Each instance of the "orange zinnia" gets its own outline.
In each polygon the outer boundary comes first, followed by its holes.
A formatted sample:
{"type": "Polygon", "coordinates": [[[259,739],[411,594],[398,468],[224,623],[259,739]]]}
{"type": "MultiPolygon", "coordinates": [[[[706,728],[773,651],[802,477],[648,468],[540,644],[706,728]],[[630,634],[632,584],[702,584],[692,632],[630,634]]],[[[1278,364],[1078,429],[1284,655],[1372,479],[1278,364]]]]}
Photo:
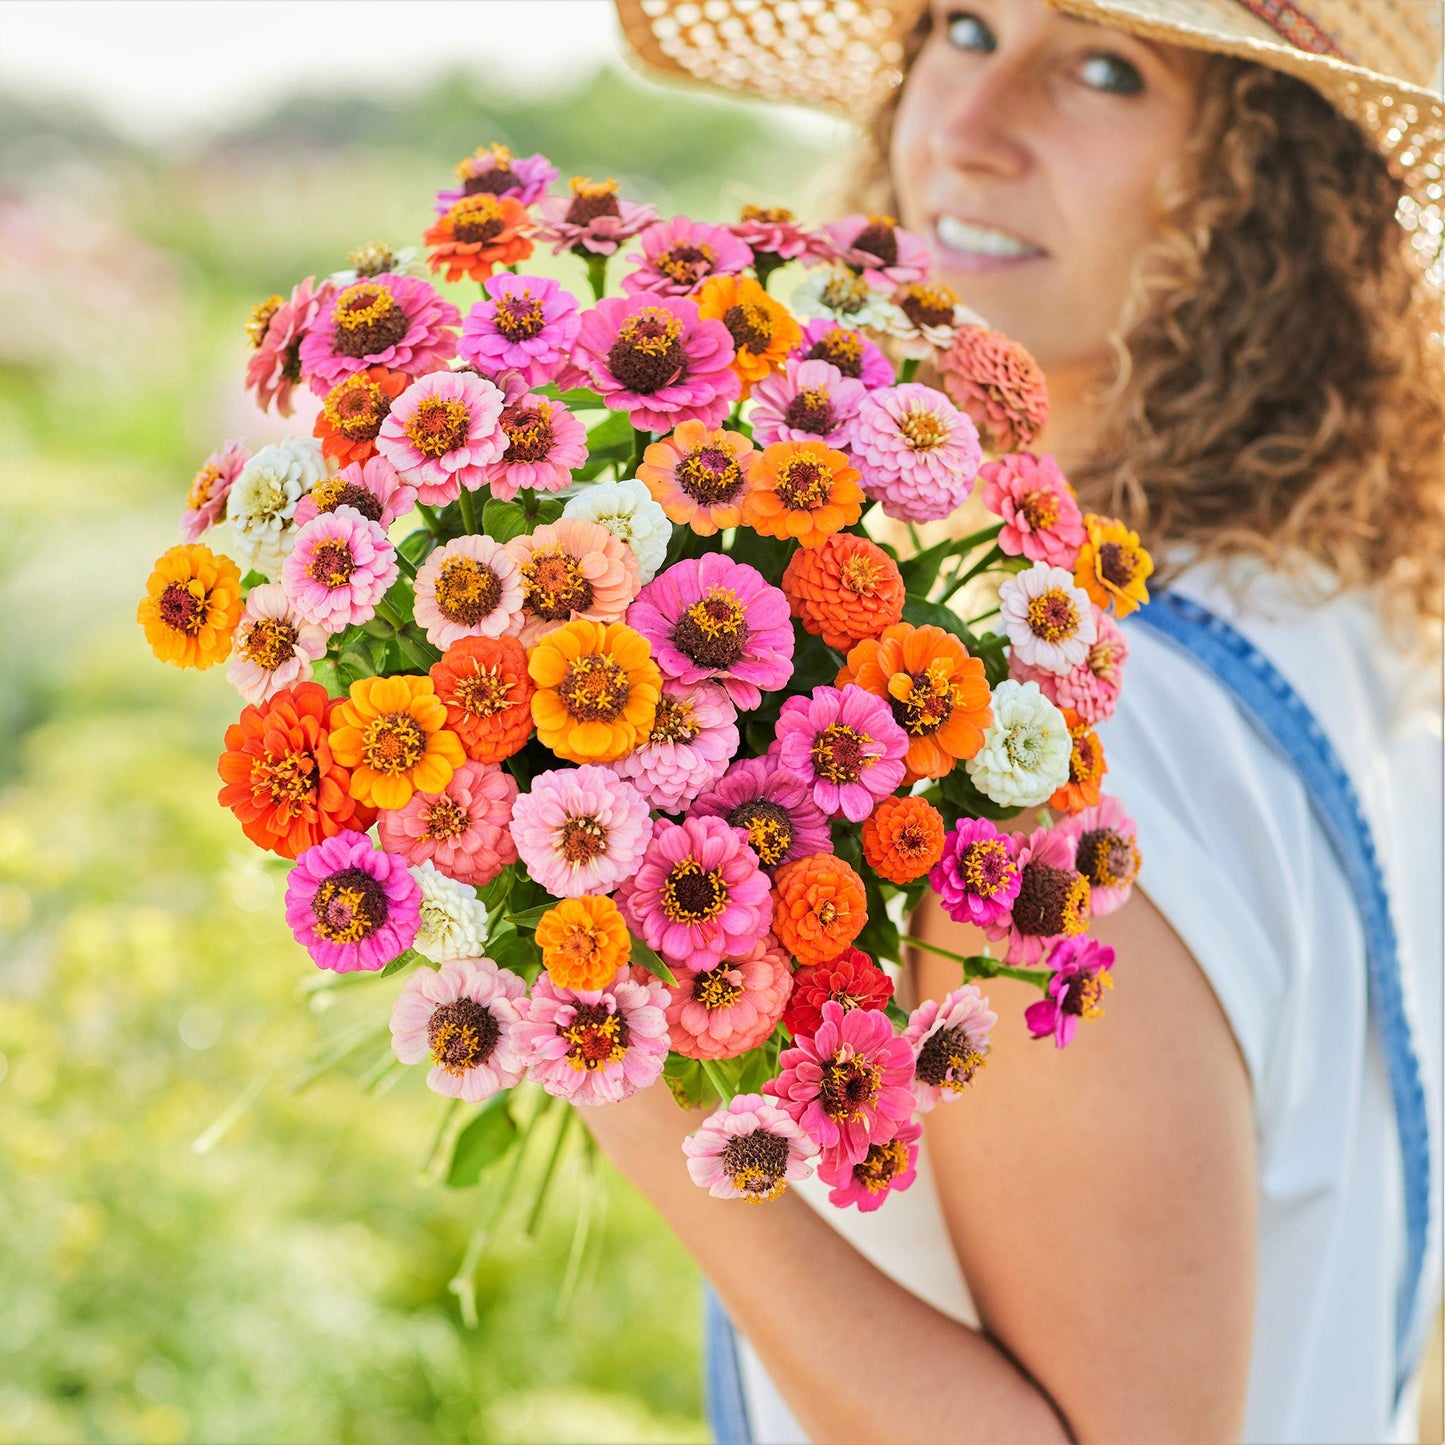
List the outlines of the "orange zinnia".
{"type": "Polygon", "coordinates": [[[137,608],[137,621],[143,626],[148,643],[159,660],[181,667],[203,670],[225,659],[232,649],[233,638],[244,608],[240,573],[235,563],[198,542],[173,546],[158,559],[147,583],[147,593],[137,608]]]}
{"type": "Polygon", "coordinates": [[[424,243],[435,247],[428,260],[433,272],[446,268],[446,279],[452,283],[465,276],[479,282],[488,278],[495,268],[526,259],[533,253],[533,243],[524,232],[532,225],[527,210],[515,198],[482,192],[460,198],[424,233],[424,243]]]}
{"type": "Polygon", "coordinates": [[[857,937],[867,923],[866,894],[862,879],[846,862],[829,853],[815,853],[784,864],[775,874],[772,931],[788,951],[803,964],[815,964],[840,955],[857,937]]]}
{"type": "Polygon", "coordinates": [[[895,884],[907,884],[925,876],[942,857],[945,835],[943,819],[937,808],[918,796],[884,798],[862,826],[861,837],[864,860],[884,879],[895,884]]]}
{"type": "Polygon", "coordinates": [[[217,767],[224,784],[218,800],[235,813],[247,837],[261,848],[294,860],[304,850],[344,830],[367,830],[375,819],[374,810],[359,803],[349,793],[350,771],[335,758],[328,736],[328,725],[340,700],[331,700],[322,685],[307,681],[277,692],[261,706],[247,706],[225,733],[225,748],[217,767]]]}
{"type": "Polygon", "coordinates": [[[1096,732],[1071,708],[1062,708],[1063,715],[1068,725],[1072,742],[1068,782],[1055,791],[1049,800],[1049,806],[1065,814],[1075,814],[1100,803],[1102,776],[1108,771],[1102,746],[1096,732]]]}
{"type": "Polygon", "coordinates": [[[794,552],[781,579],[781,588],[789,600],[791,613],[808,633],[821,637],[825,644],[845,653],[864,638],[873,637],[901,620],[906,590],[897,563],[876,543],[852,533],[835,533],[816,548],[801,548],[794,552]]]}
{"type": "Polygon", "coordinates": [[[743,384],[742,397],[748,397],[752,384],[782,368],[788,355],[802,340],[802,329],[789,310],[774,298],[755,279],[724,274],[709,277],[694,296],[701,318],[721,320],[733,338],[736,355],[731,367],[743,384]]]}
{"type": "Polygon", "coordinates": [[[752,488],[743,500],[742,521],[763,536],[797,539],[803,547],[819,547],[827,537],[860,520],[864,497],[859,483],[861,475],[843,452],[830,448],[820,441],[782,441],[764,448],[751,473],[752,488]]]}
{"type": "Polygon", "coordinates": [[[352,684],[349,699],[340,701],[332,719],[331,748],[338,761],[351,768],[350,795],[369,805],[390,810],[404,808],[415,792],[440,793],[467,758],[458,735],[446,726],[447,712],[428,676],[399,675],[361,679],[352,684]]]}
{"type": "Polygon", "coordinates": [[[692,419],[682,422],[671,434],[647,446],[636,475],[647,487],[670,521],[689,527],[701,537],[741,525],[743,500],[751,486],[750,473],[758,457],[751,441],[740,432],[706,427],[702,421],[692,419]]]}
{"type": "Polygon", "coordinates": [[[894,716],[909,737],[905,781],[946,776],[959,760],[973,757],[983,746],[984,730],[993,723],[991,697],[982,661],[971,656],[957,638],[937,626],[897,623],[885,629],[879,638],[862,640],[850,651],[836,681],[839,687],[852,682],[889,703],[894,716]]]}
{"type": "Polygon", "coordinates": [[[1075,564],[1075,581],[1101,609],[1112,609],[1117,616],[1123,617],[1149,601],[1146,582],[1153,570],[1152,557],[1140,544],[1138,535],[1118,520],[1087,514],[1084,518],[1087,536],[1075,564]]]}
{"type": "Polygon", "coordinates": [[[527,670],[526,652],[515,637],[465,637],[453,644],[429,671],[436,693],[446,708],[446,726],[458,735],[468,757],[477,762],[500,763],[523,748],[533,728],[530,702],[535,689],[527,670]]]}
{"type": "Polygon", "coordinates": [[[543,966],[557,986],[575,990],[600,990],[610,983],[630,955],[631,938],[618,908],[611,898],[590,895],[562,900],[539,920],[535,938],[542,955],[543,966]]]}
{"type": "Polygon", "coordinates": [[[363,464],[377,453],[375,440],[393,402],[410,384],[410,377],[404,373],[379,366],[370,366],[343,379],[327,395],[314,424],[313,435],[321,441],[323,455],[340,470],[354,462],[363,464]]]}

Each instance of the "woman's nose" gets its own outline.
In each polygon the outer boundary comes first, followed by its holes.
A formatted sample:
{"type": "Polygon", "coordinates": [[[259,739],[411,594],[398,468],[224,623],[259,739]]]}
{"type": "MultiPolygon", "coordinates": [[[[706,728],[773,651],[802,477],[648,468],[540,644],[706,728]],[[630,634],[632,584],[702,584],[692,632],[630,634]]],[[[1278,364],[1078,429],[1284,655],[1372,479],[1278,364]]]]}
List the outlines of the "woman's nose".
{"type": "Polygon", "coordinates": [[[935,163],[956,171],[1012,178],[1024,173],[1031,157],[1027,138],[1032,108],[1039,103],[1026,58],[1013,59],[996,53],[983,59],[967,76],[959,76],[942,96],[930,142],[935,163]]]}

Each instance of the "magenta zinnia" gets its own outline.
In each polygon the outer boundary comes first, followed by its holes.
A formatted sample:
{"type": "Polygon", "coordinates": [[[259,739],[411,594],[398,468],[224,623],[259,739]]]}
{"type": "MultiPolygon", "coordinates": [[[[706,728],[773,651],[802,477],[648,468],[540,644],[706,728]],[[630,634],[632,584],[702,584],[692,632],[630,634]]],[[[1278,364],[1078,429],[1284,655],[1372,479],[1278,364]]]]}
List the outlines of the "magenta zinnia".
{"type": "Polygon", "coordinates": [[[1020,872],[1019,890],[1008,917],[1001,917],[985,929],[990,939],[1008,938],[1004,960],[1010,965],[1031,966],[1059,939],[1084,932],[1091,914],[1090,885],[1076,867],[1076,839],[1059,827],[1040,827],[1027,835],[1012,835],[1014,861],[1020,872]]]}
{"type": "Polygon", "coordinates": [[[1047,997],[1032,1004],[1025,1011],[1025,1021],[1034,1038],[1052,1037],[1057,1048],[1063,1048],[1072,1040],[1080,1018],[1091,1020],[1102,1015],[1100,1000],[1103,990],[1112,987],[1111,971],[1115,958],[1115,949],[1090,938],[1066,938],[1055,945],[1048,957],[1047,965],[1052,971],[1047,987],[1047,997]]]}
{"type": "Polygon", "coordinates": [[[845,1163],[835,1156],[828,1157],[819,1168],[819,1179],[832,1186],[828,1197],[829,1203],[838,1207],[856,1206],[862,1214],[876,1211],[890,1194],[904,1191],[915,1181],[922,1125],[915,1121],[908,1121],[899,1126],[893,1137],[885,1142],[871,1143],[863,1159],[851,1164],[845,1163]]]}
{"type": "Polygon", "coordinates": [[[554,380],[566,365],[580,325],[580,310],[576,298],[552,278],[496,271],[483,284],[487,299],[472,306],[463,321],[457,355],[495,381],[508,371],[517,371],[529,389],[554,380]]]}
{"type": "Polygon", "coordinates": [[[678,215],[650,226],[637,237],[643,252],[630,254],[628,259],[638,263],[638,269],[622,277],[622,288],[629,293],[652,293],[671,296],[690,296],[712,275],[737,275],[753,262],[752,251],[727,228],[678,215]]]}
{"type": "Polygon", "coordinates": [[[789,1183],[808,1177],[812,1171],[809,1161],[818,1152],[814,1143],[785,1111],[759,1094],[741,1094],[714,1112],[695,1133],[683,1141],[689,1174],[695,1184],[708,1189],[712,1197],[762,1202],[781,1196],[789,1183]]]}
{"type": "Polygon", "coordinates": [[[206,531],[224,519],[227,499],[232,485],[251,455],[243,442],[231,440],[207,458],[193,478],[181,520],[181,533],[186,542],[197,542],[206,531]]]}
{"type": "Polygon", "coordinates": [[[814,801],[807,781],[780,769],[776,757],[755,757],[737,759],[717,784],[698,796],[689,812],[696,817],[717,816],[744,833],[764,869],[770,873],[790,860],[832,850],[827,818],[814,801]]]}
{"type": "Polygon", "coordinates": [[[1059,822],[1058,829],[1076,843],[1075,866],[1090,886],[1089,909],[1090,917],[1103,917],[1121,907],[1128,899],[1141,864],[1136,825],[1117,797],[1102,795],[1099,803],[1059,822]]]}
{"type": "Polygon", "coordinates": [[[785,700],[776,726],[774,746],[781,770],[808,781],[814,802],[829,818],[840,814],[857,823],[868,817],[878,800],[891,794],[903,780],[909,740],[884,701],[852,683],[841,688],[817,687],[810,696],[794,696],[785,700]]]}
{"type": "Polygon", "coordinates": [[[820,360],[800,361],[789,358],[781,374],[774,374],[753,385],[750,419],[755,444],[763,448],[777,441],[820,441],[830,447],[847,451],[855,418],[868,393],[862,382],[844,376],[835,366],[820,360]]]}
{"type": "Polygon", "coordinates": [[[1020,873],[1013,860],[1011,840],[987,820],[962,817],[945,838],[943,856],[929,873],[929,885],[938,896],[942,910],[954,920],[983,928],[1008,916],[1019,889],[1020,873]]]}
{"type": "Polygon", "coordinates": [[[587,458],[586,430],[564,404],[524,391],[522,381],[515,375],[503,378],[507,399],[498,421],[507,444],[503,455],[483,467],[482,476],[493,497],[508,501],[522,488],[557,493],[572,482],[572,469],[580,467],[587,458]]]}
{"type": "Polygon", "coordinates": [[[930,1112],[941,1099],[956,1099],[985,1062],[991,1031],[998,1019],[976,985],[968,984],[950,992],[942,1001],[927,1000],[913,1011],[902,1037],[916,1058],[913,1088],[918,1112],[930,1112]]]}

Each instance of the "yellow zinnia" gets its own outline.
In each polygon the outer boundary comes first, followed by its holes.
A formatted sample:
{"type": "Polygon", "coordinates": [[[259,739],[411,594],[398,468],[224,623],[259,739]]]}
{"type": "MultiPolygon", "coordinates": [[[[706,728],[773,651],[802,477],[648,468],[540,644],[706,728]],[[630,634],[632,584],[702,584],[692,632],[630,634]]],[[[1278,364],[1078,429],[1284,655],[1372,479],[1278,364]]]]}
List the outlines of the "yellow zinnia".
{"type": "Polygon", "coordinates": [[[583,896],[562,900],[539,920],[535,935],[545,969],[557,986],[580,991],[602,989],[612,981],[622,964],[630,958],[631,938],[617,905],[609,897],[583,896]]]}
{"type": "Polygon", "coordinates": [[[528,654],[528,671],[537,688],[530,703],[540,742],[561,758],[579,763],[607,763],[631,753],[650,733],[661,692],[662,677],[645,638],[623,622],[604,623],[578,618],[545,635],[528,654]]]}
{"type": "Polygon", "coordinates": [[[467,759],[459,735],[446,727],[447,711],[428,676],[400,675],[360,679],[351,685],[349,698],[339,703],[332,716],[329,743],[334,759],[352,770],[349,794],[365,805],[394,810],[406,806],[415,792],[440,793],[467,759]]]}
{"type": "Polygon", "coordinates": [[[184,668],[203,670],[228,657],[243,610],[240,572],[234,562],[198,542],[173,546],[160,557],[147,582],[147,596],[140,601],[136,619],[143,627],[149,643],[159,660],[184,668]]]}
{"type": "Polygon", "coordinates": [[[1112,602],[1114,613],[1122,618],[1149,601],[1146,583],[1154,568],[1150,554],[1140,546],[1138,534],[1118,520],[1089,514],[1084,517],[1087,536],[1076,561],[1075,581],[1101,609],[1108,610],[1112,602]]]}
{"type": "Polygon", "coordinates": [[[789,353],[802,342],[802,328],[788,309],[775,299],[755,279],[724,274],[710,277],[700,287],[695,298],[701,318],[722,320],[733,339],[736,354],[731,367],[743,383],[743,398],[747,397],[753,384],[782,368],[789,353]]]}

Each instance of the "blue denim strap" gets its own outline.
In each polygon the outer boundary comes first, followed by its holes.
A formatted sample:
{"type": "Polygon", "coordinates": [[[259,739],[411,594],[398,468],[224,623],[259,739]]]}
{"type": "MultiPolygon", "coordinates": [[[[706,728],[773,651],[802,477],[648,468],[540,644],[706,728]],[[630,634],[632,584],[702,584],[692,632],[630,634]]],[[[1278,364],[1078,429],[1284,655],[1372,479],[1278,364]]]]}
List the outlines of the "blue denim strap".
{"type": "Polygon", "coordinates": [[[704,1301],[705,1396],[708,1419],[718,1445],[753,1445],[753,1437],[745,1405],[737,1337],[733,1326],[711,1286],[704,1282],[704,1301]]]}
{"type": "Polygon", "coordinates": [[[1387,888],[1372,834],[1351,781],[1314,715],[1267,657],[1233,627],[1196,602],[1166,590],[1131,619],[1184,650],[1231,694],[1244,716],[1294,764],[1355,897],[1364,928],[1369,1002],[1384,1050],[1400,1142],[1407,1233],[1405,1267],[1396,1310],[1396,1400],[1417,1364],[1417,1303],[1431,1222],[1431,1146],[1425,1093],[1401,975],[1398,944],[1387,888]]]}

